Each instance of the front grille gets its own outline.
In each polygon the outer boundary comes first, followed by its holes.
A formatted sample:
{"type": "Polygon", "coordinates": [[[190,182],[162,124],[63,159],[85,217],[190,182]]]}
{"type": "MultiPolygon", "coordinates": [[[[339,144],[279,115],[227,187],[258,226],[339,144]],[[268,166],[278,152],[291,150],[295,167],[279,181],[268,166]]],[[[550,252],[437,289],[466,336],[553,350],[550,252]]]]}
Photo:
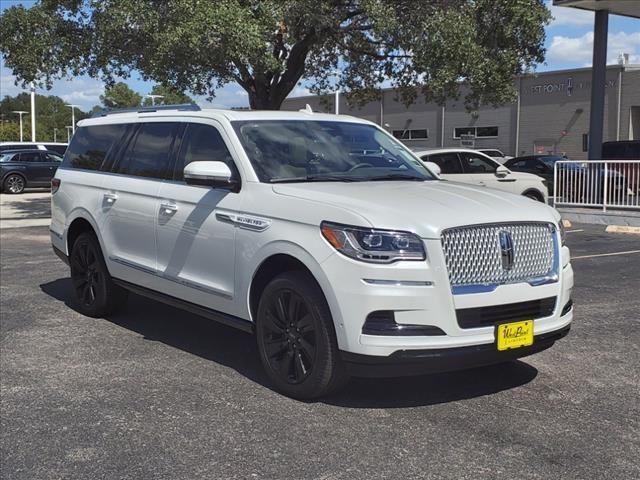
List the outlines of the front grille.
{"type": "Polygon", "coordinates": [[[555,228],[552,223],[515,223],[493,224],[458,227],[444,230],[442,234],[442,244],[451,286],[496,285],[518,283],[548,277],[553,273],[554,267],[555,244],[554,242],[555,228]]]}
{"type": "Polygon", "coordinates": [[[492,306],[461,309],[455,310],[459,327],[464,329],[491,326],[501,323],[515,321],[529,320],[547,317],[552,315],[555,308],[556,301],[556,297],[542,298],[544,299],[507,304],[492,306]]]}

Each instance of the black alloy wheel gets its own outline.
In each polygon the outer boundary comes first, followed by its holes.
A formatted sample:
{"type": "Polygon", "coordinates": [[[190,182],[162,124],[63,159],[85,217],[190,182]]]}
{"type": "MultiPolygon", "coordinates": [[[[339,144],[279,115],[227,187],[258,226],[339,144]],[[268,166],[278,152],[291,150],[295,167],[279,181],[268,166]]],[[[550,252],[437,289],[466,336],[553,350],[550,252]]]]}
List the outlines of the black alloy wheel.
{"type": "Polygon", "coordinates": [[[109,274],[103,258],[98,240],[93,233],[86,232],[80,235],[75,242],[69,259],[70,263],[71,275],[75,298],[80,312],[87,316],[96,317],[108,315],[123,305],[126,300],[127,294],[125,290],[114,284],[109,274]]]}
{"type": "Polygon", "coordinates": [[[4,180],[4,191],[8,192],[12,194],[19,194],[24,192],[25,186],[25,182],[24,178],[20,175],[16,174],[11,174],[4,180]]]}
{"type": "Polygon", "coordinates": [[[298,384],[310,375],[316,362],[316,333],[314,327],[310,308],[305,301],[297,292],[287,289],[282,289],[268,302],[264,319],[264,326],[266,337],[264,341],[265,349],[269,361],[269,365],[275,370],[289,383],[298,384]]]}
{"type": "Polygon", "coordinates": [[[304,272],[294,271],[280,274],[268,284],[262,294],[257,312],[256,333],[261,360],[267,374],[278,390],[293,398],[310,399],[325,395],[343,385],[348,379],[338,349],[332,317],[321,289],[310,275],[304,272]]]}

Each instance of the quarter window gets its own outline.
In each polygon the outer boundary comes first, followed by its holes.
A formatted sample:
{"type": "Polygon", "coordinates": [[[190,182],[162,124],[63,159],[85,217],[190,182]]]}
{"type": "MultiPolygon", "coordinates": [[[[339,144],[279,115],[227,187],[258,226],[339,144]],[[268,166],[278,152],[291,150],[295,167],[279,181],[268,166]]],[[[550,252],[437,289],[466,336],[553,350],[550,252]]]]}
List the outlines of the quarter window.
{"type": "Polygon", "coordinates": [[[116,169],[117,173],[150,178],[164,178],[167,171],[170,158],[170,151],[174,140],[178,125],[177,123],[161,122],[141,123],[136,136],[129,145],[116,169]]]}
{"type": "Polygon", "coordinates": [[[96,170],[100,169],[112,146],[117,144],[124,132],[125,126],[121,124],[116,124],[112,125],[101,125],[81,127],[77,129],[66,152],[62,166],[68,168],[74,168],[90,170],[96,170]]]}
{"type": "Polygon", "coordinates": [[[227,164],[232,172],[236,173],[236,169],[231,155],[219,131],[213,126],[202,124],[193,123],[188,125],[182,141],[179,156],[174,174],[174,180],[183,180],[183,171],[185,166],[194,161],[221,161],[227,164]]]}

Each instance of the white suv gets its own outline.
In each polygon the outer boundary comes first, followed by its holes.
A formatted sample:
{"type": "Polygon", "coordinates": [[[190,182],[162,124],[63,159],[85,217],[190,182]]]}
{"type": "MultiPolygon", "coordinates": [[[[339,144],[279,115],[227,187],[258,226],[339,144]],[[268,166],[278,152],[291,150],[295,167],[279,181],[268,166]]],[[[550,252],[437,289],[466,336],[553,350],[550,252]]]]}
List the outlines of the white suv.
{"type": "Polygon", "coordinates": [[[430,150],[418,151],[414,153],[425,162],[432,162],[431,166],[439,175],[443,179],[485,187],[525,196],[534,200],[546,203],[548,202],[548,188],[543,178],[533,174],[518,172],[513,172],[485,154],[471,149],[455,148],[440,148],[430,150]]]}
{"type": "Polygon", "coordinates": [[[51,238],[55,252],[69,264],[78,310],[89,316],[106,316],[125,304],[127,290],[148,296],[255,334],[260,356],[270,379],[279,390],[298,399],[322,396],[354,376],[398,376],[459,369],[507,361],[544,350],[568,332],[573,317],[571,295],[573,275],[559,214],[554,209],[522,197],[439,180],[407,148],[373,123],[351,117],[308,113],[200,110],[196,108],[159,108],[109,114],[81,121],[53,182],[51,238]]]}

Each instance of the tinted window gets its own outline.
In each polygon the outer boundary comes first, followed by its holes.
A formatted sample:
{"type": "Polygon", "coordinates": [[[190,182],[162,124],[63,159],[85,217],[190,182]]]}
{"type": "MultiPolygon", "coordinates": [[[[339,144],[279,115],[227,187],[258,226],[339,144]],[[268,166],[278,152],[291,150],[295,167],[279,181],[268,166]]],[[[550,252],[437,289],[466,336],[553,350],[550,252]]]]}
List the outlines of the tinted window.
{"type": "Polygon", "coordinates": [[[423,160],[428,161],[436,163],[440,168],[442,174],[457,174],[462,173],[462,169],[458,155],[454,151],[449,153],[436,154],[424,157],[423,156],[423,160]]]}
{"type": "Polygon", "coordinates": [[[497,167],[495,163],[479,154],[476,154],[468,152],[461,152],[460,154],[462,161],[464,173],[494,173],[497,167]]]}
{"type": "Polygon", "coordinates": [[[184,167],[190,163],[196,161],[221,161],[226,163],[233,172],[237,172],[230,153],[226,146],[222,137],[217,129],[208,125],[194,123],[188,125],[181,144],[179,156],[174,174],[174,179],[178,180],[182,180],[184,167]]]}
{"type": "Polygon", "coordinates": [[[117,167],[115,172],[135,176],[153,178],[164,178],[167,171],[170,157],[170,152],[178,125],[177,123],[159,122],[141,124],[135,137],[129,145],[117,167]]]}
{"type": "Polygon", "coordinates": [[[46,153],[43,153],[42,155],[46,162],[62,162],[62,157],[54,153],[50,152],[46,153]]]}
{"type": "Polygon", "coordinates": [[[84,169],[91,170],[98,170],[103,163],[111,147],[119,141],[124,131],[125,126],[121,124],[117,125],[104,125],[81,127],[77,129],[66,152],[63,163],[63,167],[84,169]]]}
{"type": "Polygon", "coordinates": [[[20,154],[19,161],[24,162],[37,162],[41,161],[40,158],[40,154],[37,152],[26,152],[20,154]]]}
{"type": "Polygon", "coordinates": [[[64,155],[66,151],[67,147],[66,145],[62,145],[44,144],[48,151],[49,150],[61,154],[59,155],[64,155]]]}
{"type": "Polygon", "coordinates": [[[524,169],[526,165],[527,161],[528,160],[519,160],[509,164],[508,168],[511,168],[515,170],[522,169],[524,169]]]}

